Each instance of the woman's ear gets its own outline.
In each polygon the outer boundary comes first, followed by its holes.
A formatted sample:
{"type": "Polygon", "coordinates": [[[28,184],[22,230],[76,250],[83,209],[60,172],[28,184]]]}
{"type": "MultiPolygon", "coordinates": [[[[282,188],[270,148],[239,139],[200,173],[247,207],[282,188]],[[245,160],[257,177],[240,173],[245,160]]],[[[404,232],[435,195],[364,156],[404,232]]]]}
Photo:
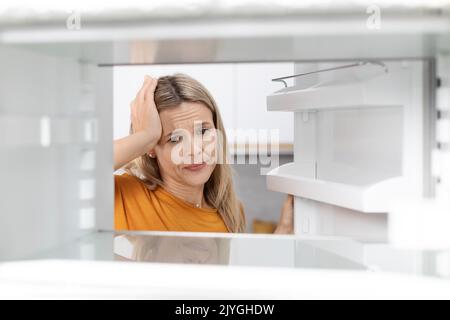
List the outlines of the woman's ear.
{"type": "Polygon", "coordinates": [[[152,158],[156,158],[156,154],[154,149],[151,149],[147,154],[152,158]]]}

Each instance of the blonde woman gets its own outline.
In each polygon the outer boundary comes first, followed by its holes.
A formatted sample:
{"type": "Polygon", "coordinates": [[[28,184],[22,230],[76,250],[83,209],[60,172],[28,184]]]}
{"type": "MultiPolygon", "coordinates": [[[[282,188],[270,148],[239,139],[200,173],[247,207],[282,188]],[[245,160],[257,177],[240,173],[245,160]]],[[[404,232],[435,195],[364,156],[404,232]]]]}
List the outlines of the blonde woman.
{"type": "MultiPolygon", "coordinates": [[[[233,185],[231,168],[224,160],[227,155],[227,143],[223,123],[215,101],[208,91],[197,81],[183,74],[177,74],[156,79],[146,76],[142,87],[131,104],[131,125],[130,136],[114,141],[114,162],[115,170],[124,167],[126,172],[122,175],[115,175],[115,230],[197,231],[202,232],[244,232],[246,227],[245,215],[242,206],[236,196],[233,185]]],[[[292,233],[292,197],[289,196],[284,203],[276,233],[292,233]]]]}

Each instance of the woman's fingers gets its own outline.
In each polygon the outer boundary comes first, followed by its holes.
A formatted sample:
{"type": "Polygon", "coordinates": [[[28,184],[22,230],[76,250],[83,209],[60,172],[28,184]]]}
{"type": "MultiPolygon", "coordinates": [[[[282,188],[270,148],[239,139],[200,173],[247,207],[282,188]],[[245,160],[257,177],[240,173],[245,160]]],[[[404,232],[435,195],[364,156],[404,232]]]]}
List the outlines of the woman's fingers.
{"type": "Polygon", "coordinates": [[[135,100],[140,102],[144,102],[145,97],[147,90],[149,86],[152,82],[152,78],[150,76],[146,75],[144,78],[144,80],[143,84],[141,88],[138,92],[135,100]]]}
{"type": "Polygon", "coordinates": [[[154,99],[154,92],[158,83],[158,79],[146,75],[144,78],[144,82],[130,106],[131,120],[131,133],[137,133],[145,130],[149,134],[148,136],[155,139],[161,137],[162,128],[159,116],[154,99]]]}
{"type": "Polygon", "coordinates": [[[131,102],[130,106],[131,112],[131,118],[136,115],[137,110],[141,105],[143,106],[145,102],[145,100],[150,99],[154,100],[154,91],[156,87],[157,83],[157,79],[151,78],[150,76],[146,75],[144,78],[144,82],[141,88],[138,92],[135,99],[131,102]],[[150,93],[150,95],[147,94],[150,93]]]}
{"type": "Polygon", "coordinates": [[[151,78],[151,79],[148,84],[144,93],[145,99],[147,101],[153,101],[154,99],[154,94],[158,81],[158,79],[156,78],[151,78]]]}

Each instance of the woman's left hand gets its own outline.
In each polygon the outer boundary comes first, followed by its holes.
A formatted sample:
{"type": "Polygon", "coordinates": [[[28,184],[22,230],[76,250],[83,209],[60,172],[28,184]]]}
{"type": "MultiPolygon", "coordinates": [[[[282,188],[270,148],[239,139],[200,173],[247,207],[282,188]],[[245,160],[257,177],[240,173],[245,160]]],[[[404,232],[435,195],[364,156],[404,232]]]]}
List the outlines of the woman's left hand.
{"type": "Polygon", "coordinates": [[[293,197],[292,195],[288,195],[283,204],[281,211],[280,219],[277,227],[274,232],[274,233],[281,234],[292,234],[293,232],[293,221],[294,217],[293,212],[293,197]]]}

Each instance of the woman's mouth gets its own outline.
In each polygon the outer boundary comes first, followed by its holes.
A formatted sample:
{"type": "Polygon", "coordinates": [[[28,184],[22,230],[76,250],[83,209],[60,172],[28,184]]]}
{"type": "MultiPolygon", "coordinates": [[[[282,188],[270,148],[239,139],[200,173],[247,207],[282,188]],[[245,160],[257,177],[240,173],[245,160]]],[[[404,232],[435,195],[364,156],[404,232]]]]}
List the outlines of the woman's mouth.
{"type": "Polygon", "coordinates": [[[186,166],[183,168],[191,171],[198,171],[205,167],[206,165],[206,163],[204,162],[200,164],[194,164],[186,166]]]}

